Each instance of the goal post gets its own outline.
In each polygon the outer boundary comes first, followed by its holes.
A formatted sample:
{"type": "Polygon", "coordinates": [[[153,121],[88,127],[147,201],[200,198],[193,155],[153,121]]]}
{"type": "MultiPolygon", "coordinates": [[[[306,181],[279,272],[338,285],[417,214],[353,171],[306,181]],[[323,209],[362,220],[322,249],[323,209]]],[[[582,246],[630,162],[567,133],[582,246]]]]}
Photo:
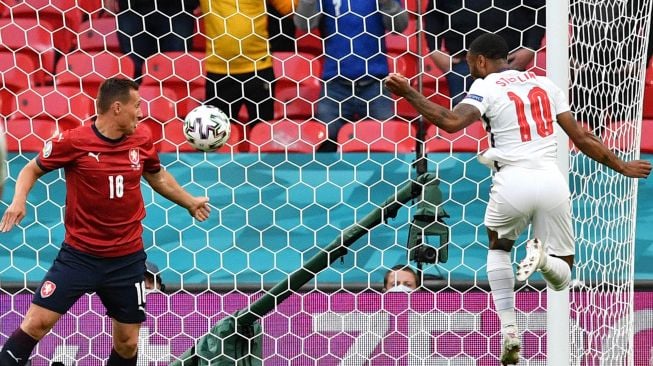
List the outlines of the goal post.
{"type": "MultiPolygon", "coordinates": [[[[562,90],[568,90],[569,61],[569,17],[564,15],[569,11],[569,0],[546,0],[546,45],[547,49],[546,62],[546,75],[562,90]]],[[[547,290],[547,366],[570,364],[571,356],[570,350],[572,346],[570,340],[570,308],[569,287],[560,291],[547,290]]],[[[559,128],[558,143],[558,166],[563,175],[568,178],[569,166],[569,140],[563,130],[559,128]]]]}

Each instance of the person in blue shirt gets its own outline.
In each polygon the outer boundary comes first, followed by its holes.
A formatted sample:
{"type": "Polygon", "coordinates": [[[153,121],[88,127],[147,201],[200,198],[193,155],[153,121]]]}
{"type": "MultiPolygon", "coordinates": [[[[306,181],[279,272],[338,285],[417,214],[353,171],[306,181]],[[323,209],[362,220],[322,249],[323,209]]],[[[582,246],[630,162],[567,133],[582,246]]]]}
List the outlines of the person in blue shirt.
{"type": "Polygon", "coordinates": [[[319,27],[320,33],[324,41],[324,62],[322,78],[324,82],[320,98],[317,105],[316,118],[327,124],[328,140],[320,146],[320,151],[337,151],[337,137],[339,129],[347,122],[368,118],[384,121],[394,116],[394,103],[388,91],[384,89],[382,81],[388,74],[388,63],[385,44],[383,37],[387,31],[401,32],[408,26],[408,14],[402,7],[399,0],[299,0],[294,17],[295,26],[299,29],[307,31],[319,27]]]}

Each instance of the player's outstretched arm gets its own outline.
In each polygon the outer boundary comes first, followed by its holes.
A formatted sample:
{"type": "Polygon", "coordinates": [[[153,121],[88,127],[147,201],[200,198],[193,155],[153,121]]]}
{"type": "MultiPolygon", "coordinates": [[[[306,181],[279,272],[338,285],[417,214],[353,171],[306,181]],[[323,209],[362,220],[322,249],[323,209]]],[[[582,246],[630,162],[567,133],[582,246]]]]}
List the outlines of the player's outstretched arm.
{"type": "Polygon", "coordinates": [[[0,222],[0,232],[6,232],[10,230],[22,220],[26,214],[26,203],[27,197],[34,184],[45,172],[36,164],[35,160],[31,160],[20,172],[17,179],[13,200],[5,212],[0,222]]]}
{"type": "Polygon", "coordinates": [[[451,133],[456,132],[468,126],[481,118],[480,112],[476,107],[462,103],[458,104],[452,111],[430,101],[410,85],[407,78],[400,74],[392,73],[386,78],[385,85],[390,91],[396,95],[403,97],[428,121],[445,131],[451,133]]]}
{"type": "Polygon", "coordinates": [[[143,176],[148,182],[153,189],[167,199],[187,209],[190,215],[200,221],[206,220],[210,214],[210,208],[208,204],[208,197],[194,197],[181,187],[172,175],[165,170],[161,169],[158,173],[143,173],[143,176]]]}
{"type": "Polygon", "coordinates": [[[613,169],[614,170],[626,176],[634,178],[647,178],[651,171],[651,165],[649,161],[643,160],[624,161],[617,156],[604,145],[596,136],[580,127],[571,112],[565,112],[557,115],[558,122],[569,137],[582,152],[594,160],[613,169]]]}

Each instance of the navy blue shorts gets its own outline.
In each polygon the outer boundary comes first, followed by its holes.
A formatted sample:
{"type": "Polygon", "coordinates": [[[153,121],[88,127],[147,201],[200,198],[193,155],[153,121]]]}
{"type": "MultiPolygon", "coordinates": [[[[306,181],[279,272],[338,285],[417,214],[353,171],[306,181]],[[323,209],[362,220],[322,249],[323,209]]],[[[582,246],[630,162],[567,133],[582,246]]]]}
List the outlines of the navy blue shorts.
{"type": "Polygon", "coordinates": [[[47,309],[64,315],[83,294],[95,292],[99,297],[106,308],[108,316],[122,323],[140,323],[145,321],[145,287],[144,283],[146,255],[143,250],[126,256],[108,258],[94,256],[74,249],[64,242],[53,264],[45,276],[41,285],[35,294],[32,302],[47,309]]]}

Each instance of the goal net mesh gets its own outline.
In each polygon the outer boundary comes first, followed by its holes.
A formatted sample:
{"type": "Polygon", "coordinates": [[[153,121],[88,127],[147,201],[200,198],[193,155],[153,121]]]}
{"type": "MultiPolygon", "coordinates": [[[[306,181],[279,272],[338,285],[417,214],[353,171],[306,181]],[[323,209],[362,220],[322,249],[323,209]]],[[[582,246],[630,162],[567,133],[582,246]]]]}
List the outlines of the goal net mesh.
{"type": "MultiPolygon", "coordinates": [[[[159,51],[143,59],[142,67],[120,49],[119,36],[126,36],[134,45],[138,39],[117,26],[119,10],[103,8],[100,1],[32,0],[0,1],[0,106],[8,149],[8,176],[1,208],[8,207],[19,171],[55,132],[93,122],[98,87],[107,77],[140,75],[143,123],[152,133],[163,165],[191,194],[209,196],[213,215],[205,223],[194,222],[184,209],[165,200],[144,183],[143,192],[147,212],[143,234],[148,260],[158,266],[157,274],[167,288],[147,295],[147,319],[141,330],[139,365],[166,365],[174,361],[223,318],[250,305],[291,274],[417,176],[416,167],[437,175],[448,234],[448,261],[417,267],[406,254],[410,224],[420,207],[420,199],[410,200],[348,248],[347,252],[262,318],[261,358],[265,365],[497,365],[500,352],[499,324],[488,289],[486,271],[487,239],[483,221],[492,175],[475,157],[490,143],[480,122],[452,135],[423,122],[405,101],[395,99],[395,116],[384,122],[361,116],[359,121],[347,121],[338,136],[336,152],[318,152],[328,130],[314,116],[323,83],[324,35],[292,29],[292,16],[270,11],[262,13],[270,29],[270,52],[275,77],[273,118],[248,128],[245,108],[232,115],[232,133],[228,143],[214,153],[196,152],[182,134],[183,116],[205,100],[207,38],[202,10],[194,10],[194,29],[182,51],[159,51]],[[384,292],[384,275],[397,264],[419,269],[425,288],[409,294],[384,292]]],[[[618,175],[570,148],[570,181],[577,246],[571,302],[571,365],[645,365],[653,340],[634,335],[633,311],[653,301],[647,294],[633,293],[637,182],[618,175]]],[[[651,2],[571,0],[569,9],[570,33],[569,91],[571,107],[579,120],[625,160],[639,157],[644,75],[651,2]]],[[[63,170],[44,175],[31,190],[23,223],[0,237],[0,345],[19,325],[38,286],[56,256],[64,236],[65,184],[63,170]]],[[[111,324],[99,299],[91,294],[82,297],[35,349],[31,365],[47,365],[57,360],[67,365],[98,365],[108,358],[111,347],[111,324]]],[[[441,70],[430,55],[424,24],[439,10],[427,10],[427,0],[402,2],[410,17],[404,32],[389,32],[377,40],[384,45],[390,72],[401,72],[433,102],[449,107],[452,99],[447,77],[460,71],[441,70]]],[[[518,285],[516,303],[523,345],[521,365],[546,365],[546,290],[539,274],[529,282],[518,285]]],[[[485,11],[507,19],[520,8],[531,10],[533,25],[518,30],[512,23],[491,31],[511,31],[526,39],[526,33],[543,27],[544,1],[515,1],[510,7],[492,1],[487,8],[463,10],[480,19],[485,11]]],[[[527,69],[545,76],[546,40],[542,38],[527,69]]],[[[513,252],[513,259],[522,258],[528,233],[524,233],[513,252]]],[[[443,31],[464,34],[484,29],[481,21],[471,31],[445,26],[443,31]]],[[[439,237],[425,236],[426,244],[440,249],[439,237]]],[[[165,36],[151,33],[157,45],[165,36]]],[[[174,15],[154,11],[172,20],[174,15]]]]}

